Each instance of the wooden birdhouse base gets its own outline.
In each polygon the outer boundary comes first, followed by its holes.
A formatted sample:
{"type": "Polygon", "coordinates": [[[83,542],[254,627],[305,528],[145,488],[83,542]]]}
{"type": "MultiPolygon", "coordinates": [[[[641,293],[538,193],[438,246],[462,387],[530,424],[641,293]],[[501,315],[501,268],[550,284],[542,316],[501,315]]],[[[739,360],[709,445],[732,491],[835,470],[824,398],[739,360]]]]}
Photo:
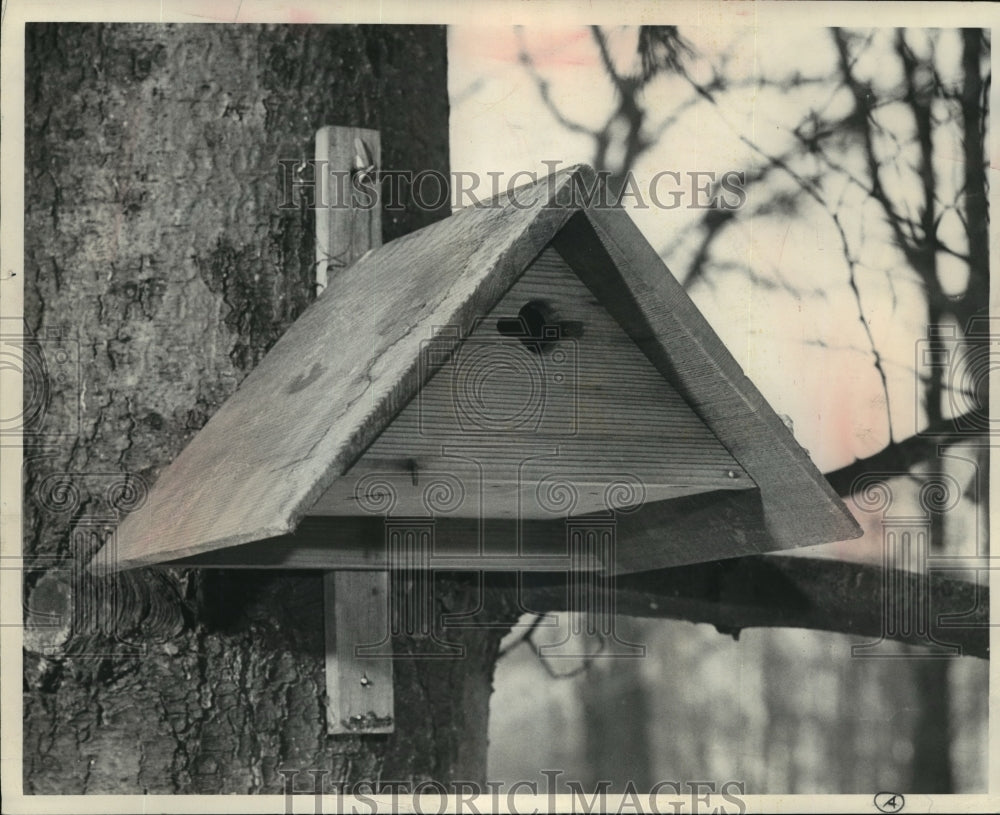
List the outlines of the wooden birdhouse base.
{"type": "MultiPolygon", "coordinates": [[[[392,568],[387,542],[391,529],[414,523],[429,523],[434,533],[432,553],[426,568],[540,572],[566,571],[571,562],[568,535],[591,517],[607,518],[608,513],[554,520],[528,520],[519,524],[513,520],[446,518],[376,518],[308,517],[293,534],[170,561],[161,565],[209,568],[378,570],[392,568]]],[[[592,564],[590,568],[620,573],[642,570],[643,563],[655,558],[667,539],[674,547],[673,565],[703,562],[705,553],[715,552],[720,558],[759,553],[767,541],[761,499],[757,489],[733,491],[713,491],[666,501],[650,502],[633,513],[613,514],[618,543],[613,564],[592,564]],[[746,531],[739,531],[735,520],[748,517],[759,520],[746,531]]]]}

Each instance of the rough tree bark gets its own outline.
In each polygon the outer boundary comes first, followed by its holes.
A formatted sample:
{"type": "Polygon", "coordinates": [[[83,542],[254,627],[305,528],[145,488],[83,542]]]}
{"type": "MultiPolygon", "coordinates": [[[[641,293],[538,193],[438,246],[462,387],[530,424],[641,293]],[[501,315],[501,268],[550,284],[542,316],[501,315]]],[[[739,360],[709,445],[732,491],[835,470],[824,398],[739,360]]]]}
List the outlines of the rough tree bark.
{"type": "MultiPolygon", "coordinates": [[[[445,31],[442,27],[74,25],[29,25],[26,34],[26,328],[37,337],[54,330],[79,339],[83,379],[70,399],[57,392],[48,405],[46,432],[74,427],[68,416],[76,397],[82,408],[78,435],[57,444],[49,434],[26,440],[25,503],[26,594],[43,608],[48,581],[39,579],[49,558],[87,557],[96,540],[73,552],[70,530],[105,511],[101,498],[124,472],[151,483],[313,297],[314,215],[307,208],[280,210],[280,159],[312,158],[314,131],[329,123],[381,129],[385,168],[448,171],[448,115],[445,31]],[[79,499],[48,489],[56,473],[68,473],[79,499]]],[[[54,653],[25,653],[24,782],[27,793],[282,793],[283,770],[327,770],[326,784],[364,780],[481,779],[485,771],[486,721],[492,672],[502,628],[450,636],[468,647],[466,660],[400,662],[397,671],[397,733],[391,737],[326,737],[323,712],[322,594],[318,573],[137,572],[119,578],[114,626],[117,636],[79,624],[54,653]],[[143,645],[139,655],[129,655],[128,639],[143,645]]],[[[383,219],[386,241],[447,215],[446,206],[433,212],[410,206],[383,219]]],[[[455,578],[441,592],[440,602],[460,610],[476,602],[467,583],[455,578]]],[[[500,595],[486,612],[509,620],[500,595]]],[[[400,641],[397,653],[420,650],[421,643],[400,641]]],[[[296,788],[311,791],[311,775],[295,778],[296,788]]]]}

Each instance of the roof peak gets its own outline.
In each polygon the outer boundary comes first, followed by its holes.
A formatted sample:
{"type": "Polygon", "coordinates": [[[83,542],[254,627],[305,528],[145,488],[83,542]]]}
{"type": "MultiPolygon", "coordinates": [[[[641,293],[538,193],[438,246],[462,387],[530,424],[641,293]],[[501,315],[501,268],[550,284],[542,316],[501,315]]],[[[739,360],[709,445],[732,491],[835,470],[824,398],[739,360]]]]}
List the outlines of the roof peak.
{"type": "Polygon", "coordinates": [[[593,167],[585,163],[578,163],[561,168],[547,175],[540,175],[535,171],[520,170],[511,178],[526,175],[534,179],[523,184],[498,191],[488,197],[455,209],[453,215],[471,210],[495,208],[532,209],[540,206],[546,209],[558,208],[576,211],[587,208],[597,199],[598,185],[603,184],[603,176],[595,171],[593,167]]]}

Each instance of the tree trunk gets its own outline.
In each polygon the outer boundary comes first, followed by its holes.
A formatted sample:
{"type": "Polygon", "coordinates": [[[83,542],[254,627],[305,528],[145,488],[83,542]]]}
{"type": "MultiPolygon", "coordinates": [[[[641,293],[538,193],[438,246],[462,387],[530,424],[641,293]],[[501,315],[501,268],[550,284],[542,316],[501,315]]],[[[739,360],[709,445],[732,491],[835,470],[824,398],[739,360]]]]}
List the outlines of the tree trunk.
{"type": "Polygon", "coordinates": [[[953,738],[951,734],[949,660],[916,661],[913,666],[915,689],[915,705],[918,709],[913,738],[914,749],[909,790],[914,793],[945,794],[954,792],[954,777],[950,753],[953,738]]]}
{"type": "MultiPolygon", "coordinates": [[[[585,733],[585,754],[588,772],[583,780],[585,789],[598,789],[601,783],[612,782],[614,790],[622,790],[629,780],[637,790],[650,790],[655,782],[651,765],[652,755],[647,728],[652,714],[649,696],[642,677],[640,659],[598,659],[589,667],[586,681],[580,684],[580,702],[583,710],[585,733]]],[[[616,622],[616,633],[623,641],[643,643],[642,626],[637,620],[620,616],[616,622]]]]}
{"type": "MultiPolygon", "coordinates": [[[[915,660],[912,664],[915,703],[919,712],[914,725],[910,789],[915,793],[949,794],[954,791],[954,774],[951,761],[951,690],[949,660],[915,660]]],[[[932,554],[941,555],[946,549],[946,513],[929,510],[928,543],[932,554]]],[[[930,472],[943,472],[945,462],[938,454],[930,457],[930,472]]]]}
{"type": "MultiPolygon", "coordinates": [[[[305,205],[283,208],[282,161],[312,158],[315,130],[329,123],[380,129],[385,168],[448,171],[448,115],[445,30],[441,27],[343,26],[98,25],[28,25],[26,39],[25,319],[51,379],[25,450],[25,581],[30,605],[43,609],[58,580],[41,577],[49,560],[84,562],[113,521],[124,493],[135,501],[313,298],[314,216],[305,205]],[[50,339],[57,333],[79,349],[80,377],[54,386],[50,339]]],[[[495,654],[502,628],[448,636],[467,647],[465,659],[397,661],[396,732],[390,737],[327,737],[324,722],[322,597],[319,573],[139,571],[122,575],[90,620],[74,618],[74,629],[50,636],[47,656],[25,636],[24,784],[26,793],[282,793],[287,778],[301,791],[312,792],[314,770],[327,785],[364,780],[484,779],[486,719],[495,654]]],[[[385,215],[386,241],[447,215],[447,203],[433,212],[414,206],[385,215]]],[[[456,610],[476,605],[478,590],[457,579],[441,582],[438,604],[456,610]]],[[[503,594],[487,600],[487,613],[507,619],[503,594]]],[[[399,640],[397,654],[418,653],[424,642],[399,640]]],[[[39,401],[26,374],[25,406],[39,401]]]]}

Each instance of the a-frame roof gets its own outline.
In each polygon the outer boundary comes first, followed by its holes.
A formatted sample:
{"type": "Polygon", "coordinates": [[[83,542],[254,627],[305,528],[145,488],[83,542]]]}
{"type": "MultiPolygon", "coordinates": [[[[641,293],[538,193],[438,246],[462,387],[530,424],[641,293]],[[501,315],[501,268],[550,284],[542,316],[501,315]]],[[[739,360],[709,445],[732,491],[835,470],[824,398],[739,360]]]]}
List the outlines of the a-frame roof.
{"type": "Polygon", "coordinates": [[[480,206],[465,208],[446,219],[384,245],[337,275],[160,477],[144,505],[124,520],[117,531],[115,569],[149,565],[292,533],[322,493],[356,461],[434,373],[420,358],[423,345],[443,332],[467,333],[501,298],[548,244],[556,249],[749,474],[759,489],[767,544],[755,546],[762,551],[858,537],[861,529],[624,211],[586,201],[597,180],[592,169],[578,165],[480,206]]]}

